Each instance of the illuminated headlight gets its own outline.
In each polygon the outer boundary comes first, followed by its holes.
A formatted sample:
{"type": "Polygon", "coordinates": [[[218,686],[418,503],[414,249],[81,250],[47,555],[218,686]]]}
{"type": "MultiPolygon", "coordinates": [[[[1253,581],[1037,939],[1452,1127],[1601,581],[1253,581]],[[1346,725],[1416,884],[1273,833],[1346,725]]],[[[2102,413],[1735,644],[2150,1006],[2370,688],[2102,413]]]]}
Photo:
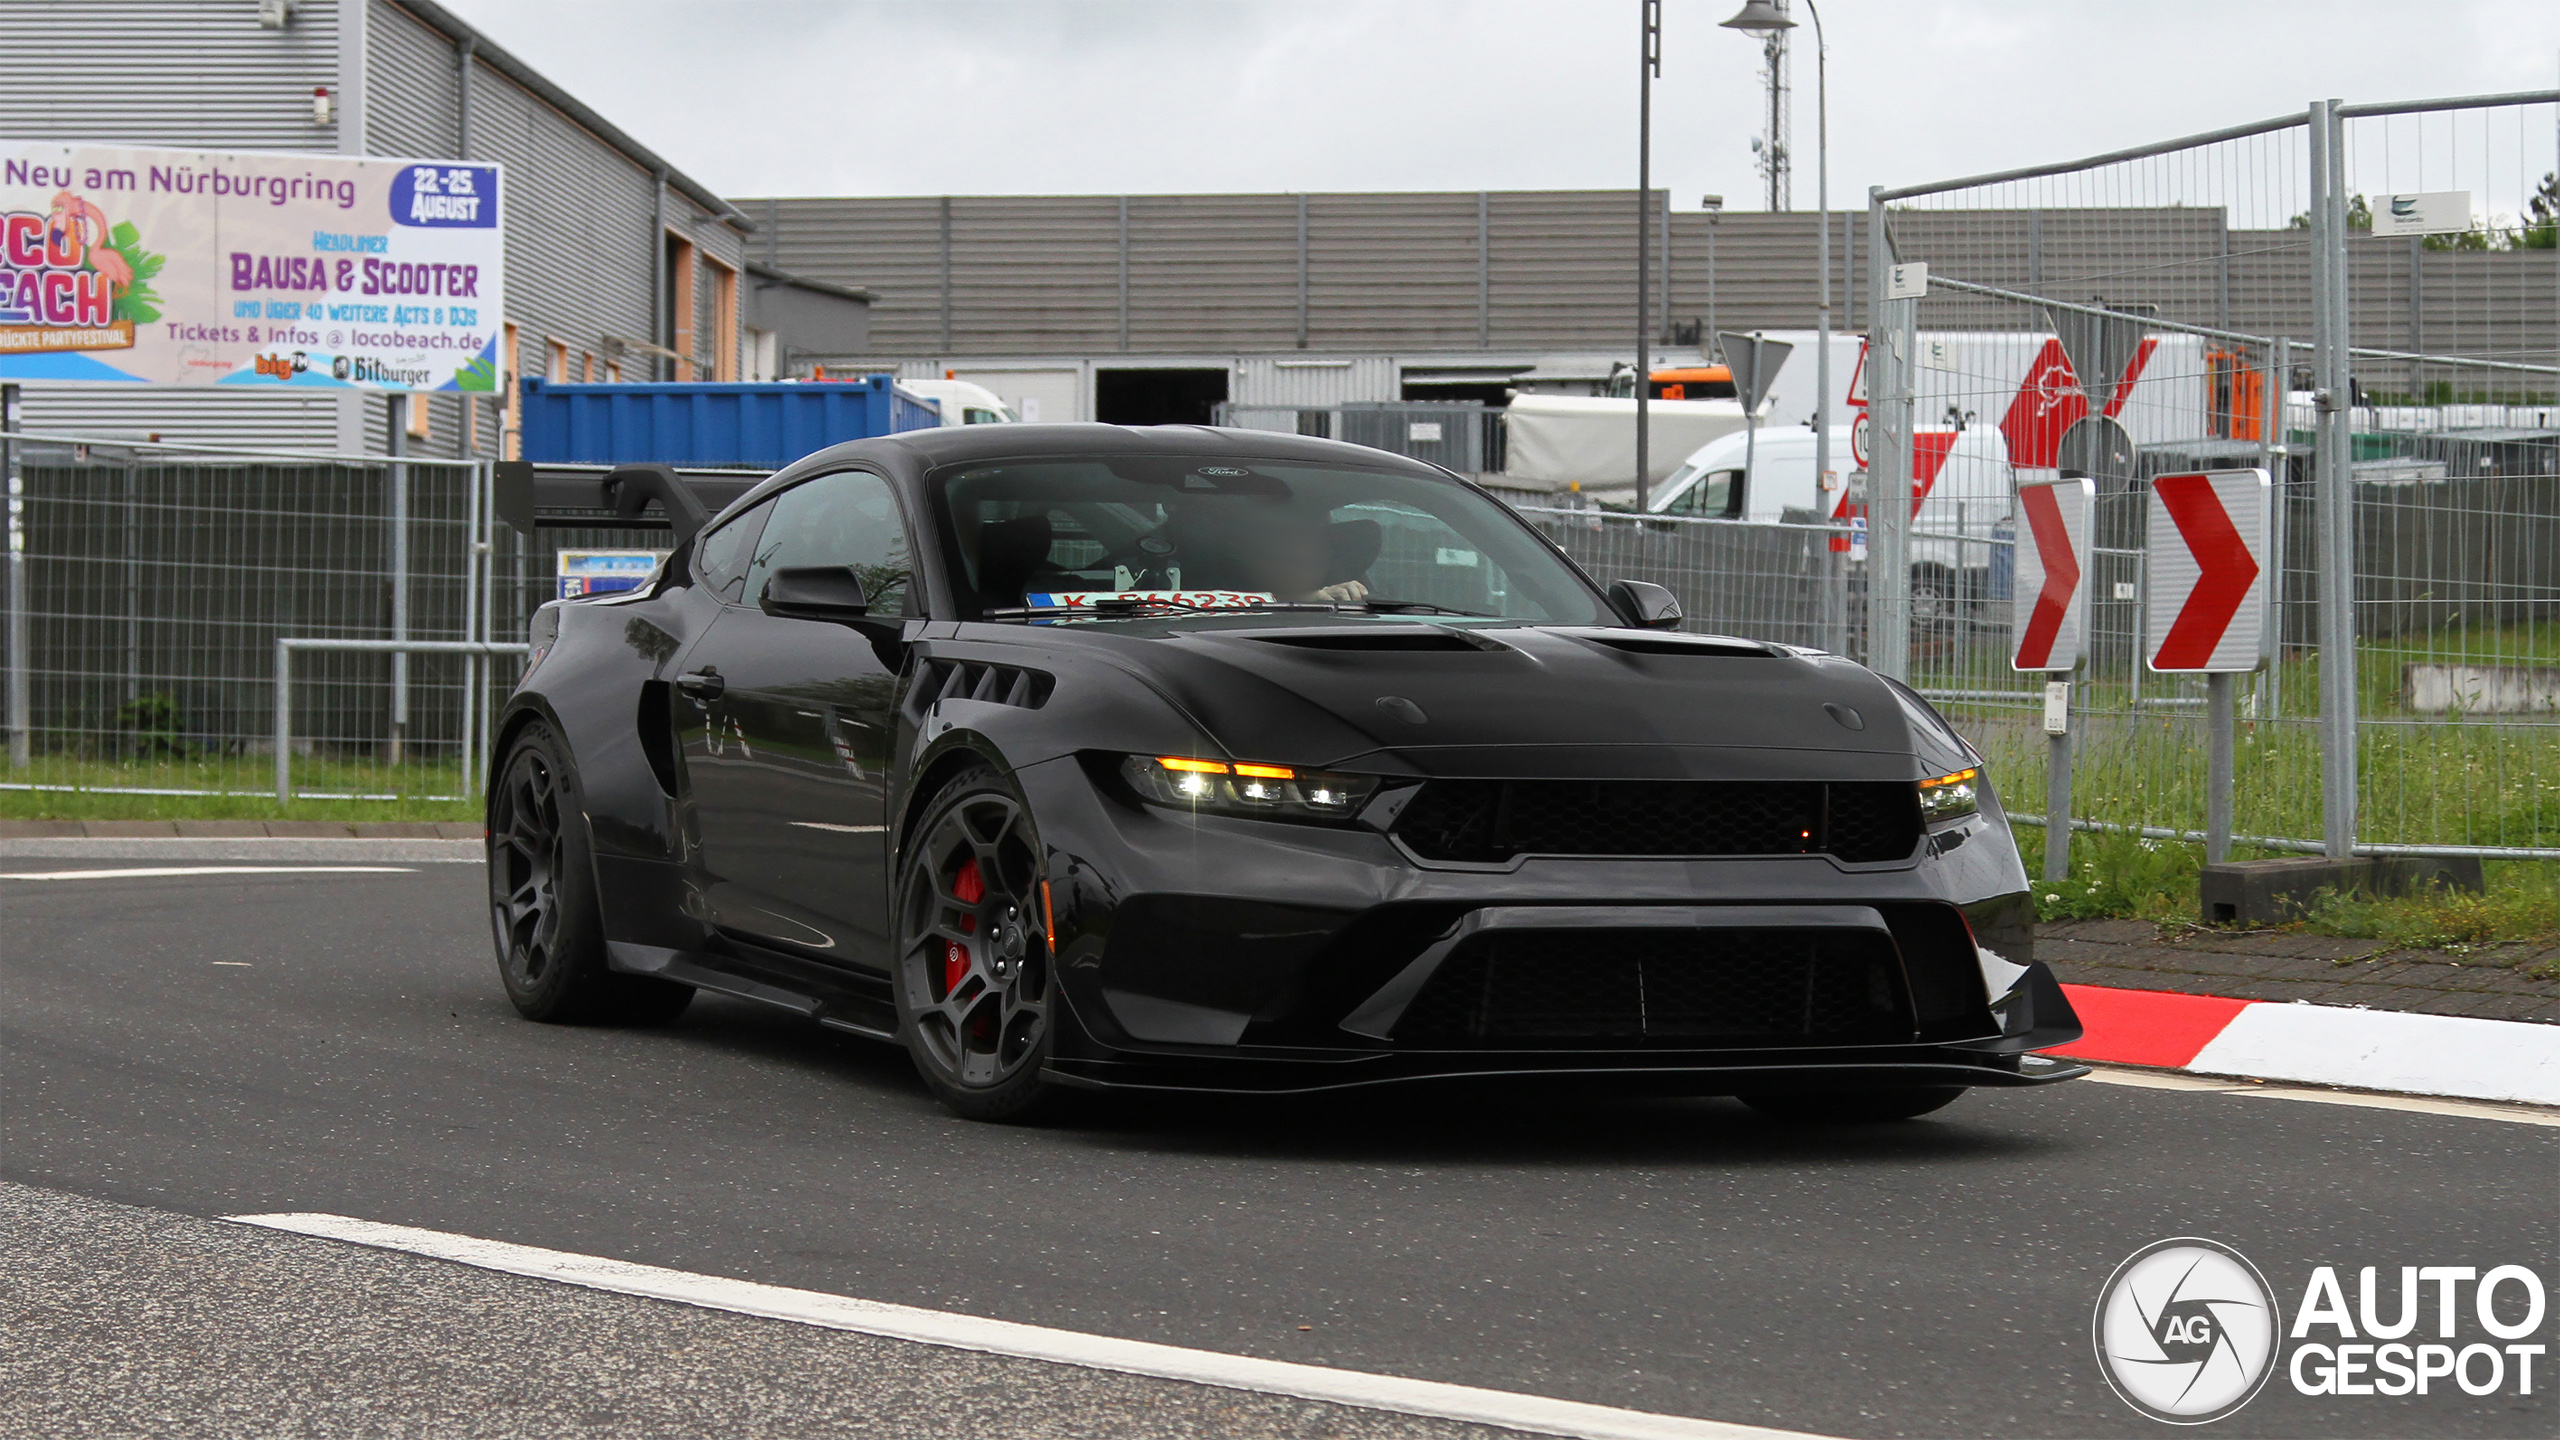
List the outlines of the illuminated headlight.
{"type": "Polygon", "coordinates": [[[1918,791],[1924,822],[1932,824],[1976,813],[1978,809],[1977,791],[1980,780],[1979,769],[1969,768],[1955,773],[1918,782],[1918,791]]]}
{"type": "Polygon", "coordinates": [[[1129,756],[1122,763],[1122,774],[1142,798],[1159,805],[1224,814],[1287,819],[1343,819],[1355,814],[1377,787],[1376,777],[1305,771],[1278,765],[1178,757],[1129,756]]]}

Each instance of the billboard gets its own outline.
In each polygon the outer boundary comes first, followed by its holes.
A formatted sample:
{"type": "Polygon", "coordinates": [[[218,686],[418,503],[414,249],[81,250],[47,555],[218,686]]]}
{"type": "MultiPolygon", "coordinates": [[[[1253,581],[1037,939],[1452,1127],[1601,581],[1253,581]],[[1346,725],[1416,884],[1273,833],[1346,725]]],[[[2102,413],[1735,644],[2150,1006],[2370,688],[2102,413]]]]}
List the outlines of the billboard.
{"type": "Polygon", "coordinates": [[[503,311],[503,174],[496,164],[261,152],[220,152],[0,140],[0,379],[205,385],[354,387],[394,391],[495,391],[503,311]]]}

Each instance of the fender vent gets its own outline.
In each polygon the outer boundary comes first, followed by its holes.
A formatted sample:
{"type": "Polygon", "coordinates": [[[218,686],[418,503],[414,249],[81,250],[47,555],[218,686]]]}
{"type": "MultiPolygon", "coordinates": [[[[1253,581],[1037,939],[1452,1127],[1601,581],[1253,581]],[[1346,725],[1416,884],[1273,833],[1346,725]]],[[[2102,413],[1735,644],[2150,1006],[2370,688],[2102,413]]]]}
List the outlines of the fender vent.
{"type": "Polygon", "coordinates": [[[1019,667],[982,662],[940,659],[922,661],[913,692],[919,710],[947,701],[967,700],[1035,710],[1044,705],[1054,688],[1054,678],[1045,673],[1019,667]]]}

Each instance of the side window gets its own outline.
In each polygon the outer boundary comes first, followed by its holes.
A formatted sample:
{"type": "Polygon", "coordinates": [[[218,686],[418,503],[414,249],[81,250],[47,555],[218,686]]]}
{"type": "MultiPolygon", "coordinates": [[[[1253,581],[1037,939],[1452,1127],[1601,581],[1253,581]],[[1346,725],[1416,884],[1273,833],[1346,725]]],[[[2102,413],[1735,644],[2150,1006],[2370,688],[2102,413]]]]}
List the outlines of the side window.
{"type": "Polygon", "coordinates": [[[734,603],[739,600],[753,543],[772,511],[774,502],[766,501],[704,535],[696,546],[694,569],[708,590],[734,603]]]}
{"type": "Polygon", "coordinates": [[[1742,476],[1739,470],[1721,470],[1703,475],[1667,507],[1673,513],[1711,517],[1724,517],[1739,514],[1742,476]]]}
{"type": "Polygon", "coordinates": [[[826,565],[852,566],[862,579],[874,616],[897,617],[921,613],[910,584],[912,566],[902,514],[888,481],[867,472],[845,471],[819,477],[782,492],[772,501],[773,513],[757,542],[747,573],[743,604],[758,604],[767,578],[774,569],[826,565]]]}

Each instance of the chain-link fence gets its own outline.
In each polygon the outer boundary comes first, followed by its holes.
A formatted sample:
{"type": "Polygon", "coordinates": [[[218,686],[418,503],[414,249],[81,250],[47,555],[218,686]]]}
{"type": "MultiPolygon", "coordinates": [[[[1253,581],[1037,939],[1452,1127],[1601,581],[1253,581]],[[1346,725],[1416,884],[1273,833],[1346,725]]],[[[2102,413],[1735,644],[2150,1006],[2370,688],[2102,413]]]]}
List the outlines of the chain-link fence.
{"type": "Polygon", "coordinates": [[[1213,410],[1215,425],[1337,439],[1427,461],[1470,476],[1497,476],[1506,467],[1506,435],[1501,408],[1465,401],[1408,401],[1400,402],[1350,402],[1322,407],[1220,403],[1213,410]]]}
{"type": "Polygon", "coordinates": [[[2316,104],[2306,113],[2081,161],[1872,193],[1869,222],[1888,237],[1871,278],[1881,296],[1925,263],[1925,292],[1879,305],[1867,376],[1880,474],[1910,468],[1920,497],[1911,517],[1877,514],[1874,539],[1876,663],[1933,695],[1993,758],[2014,809],[2039,821],[2059,809],[2075,825],[2338,854],[2412,849],[2560,855],[2560,257],[2556,92],[2401,105],[2316,104]],[[2221,678],[2153,669],[2166,636],[2150,599],[2184,557],[2154,550],[2153,481],[2165,475],[2253,469],[2269,474],[2274,499],[2261,555],[2271,652],[2256,671],[2221,678]],[[1929,513],[1936,469],[1970,447],[1996,455],[2015,487],[2087,479],[2086,639],[2074,670],[2020,669],[2016,545],[2037,543],[2014,512],[1981,567],[1948,571],[1929,550],[1972,532],[1929,513]],[[2066,740],[2049,738],[2047,680],[2071,680],[2066,740]]]}
{"type": "MultiPolygon", "coordinates": [[[[278,639],[453,642],[477,637],[487,597],[475,582],[485,527],[483,467],[471,462],[242,454],[74,437],[24,436],[5,443],[10,501],[5,689],[10,757],[0,787],[20,791],[112,790],[180,797],[274,793],[277,724],[275,660],[278,639]]],[[[299,661],[286,728],[292,788],[311,799],[457,798],[469,793],[486,699],[482,656],[315,652],[299,661]]]]}

